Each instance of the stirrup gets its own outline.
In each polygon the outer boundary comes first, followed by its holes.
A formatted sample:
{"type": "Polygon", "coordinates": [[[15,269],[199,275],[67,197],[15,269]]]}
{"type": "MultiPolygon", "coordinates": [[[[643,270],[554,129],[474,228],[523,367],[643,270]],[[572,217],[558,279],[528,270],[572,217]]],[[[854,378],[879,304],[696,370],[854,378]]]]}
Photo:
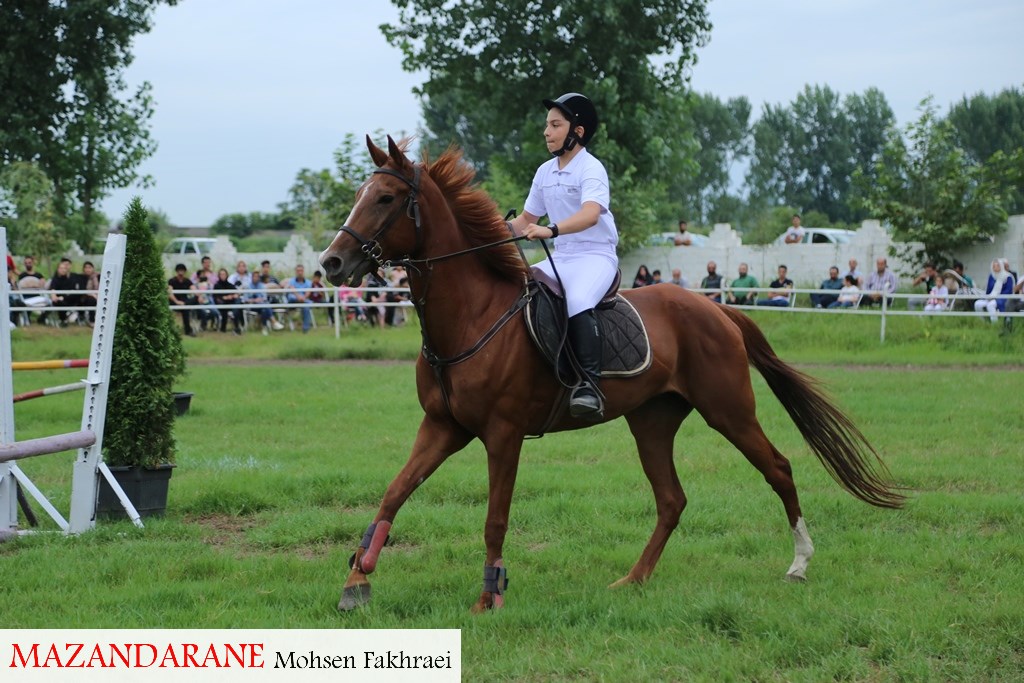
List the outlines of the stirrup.
{"type": "Polygon", "coordinates": [[[599,419],[603,417],[604,406],[601,398],[591,383],[587,382],[583,382],[572,390],[569,402],[569,411],[571,416],[577,418],[595,418],[599,419]]]}

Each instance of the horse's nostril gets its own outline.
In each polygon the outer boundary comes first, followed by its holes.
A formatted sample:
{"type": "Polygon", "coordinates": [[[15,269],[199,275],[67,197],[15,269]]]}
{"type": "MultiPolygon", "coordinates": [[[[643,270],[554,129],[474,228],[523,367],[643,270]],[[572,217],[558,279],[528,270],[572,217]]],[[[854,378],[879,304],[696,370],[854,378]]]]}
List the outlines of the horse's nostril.
{"type": "Polygon", "coordinates": [[[337,272],[341,268],[342,262],[340,258],[336,256],[330,256],[323,260],[322,259],[322,264],[326,271],[326,272],[331,273],[337,272]]]}

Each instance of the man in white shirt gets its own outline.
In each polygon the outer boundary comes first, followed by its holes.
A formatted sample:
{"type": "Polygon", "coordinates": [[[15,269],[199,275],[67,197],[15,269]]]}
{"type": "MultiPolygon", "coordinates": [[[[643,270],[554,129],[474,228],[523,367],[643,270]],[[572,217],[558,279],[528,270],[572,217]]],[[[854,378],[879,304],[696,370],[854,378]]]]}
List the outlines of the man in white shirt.
{"type": "Polygon", "coordinates": [[[786,244],[794,244],[801,243],[804,238],[804,230],[801,226],[801,218],[799,214],[794,214],[792,217],[792,224],[786,231],[784,240],[786,244]]]}

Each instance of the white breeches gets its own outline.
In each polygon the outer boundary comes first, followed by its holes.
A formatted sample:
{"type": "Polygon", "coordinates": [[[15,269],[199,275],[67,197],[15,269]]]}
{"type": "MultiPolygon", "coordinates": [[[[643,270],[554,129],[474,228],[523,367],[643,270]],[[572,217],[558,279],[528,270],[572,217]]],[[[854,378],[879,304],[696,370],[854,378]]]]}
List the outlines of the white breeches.
{"type": "Polygon", "coordinates": [[[934,311],[936,312],[945,310],[945,304],[926,304],[924,307],[924,311],[929,312],[934,311]]]}
{"type": "Polygon", "coordinates": [[[991,322],[996,322],[998,318],[997,313],[998,309],[997,304],[997,300],[993,299],[979,299],[975,301],[975,311],[980,312],[986,310],[988,311],[991,322]]]}
{"type": "Polygon", "coordinates": [[[575,243],[558,248],[552,257],[533,266],[546,275],[548,284],[557,289],[557,284],[551,262],[552,259],[564,286],[569,317],[595,307],[612,284],[618,269],[618,260],[613,246],[602,244],[587,246],[575,243]]]}

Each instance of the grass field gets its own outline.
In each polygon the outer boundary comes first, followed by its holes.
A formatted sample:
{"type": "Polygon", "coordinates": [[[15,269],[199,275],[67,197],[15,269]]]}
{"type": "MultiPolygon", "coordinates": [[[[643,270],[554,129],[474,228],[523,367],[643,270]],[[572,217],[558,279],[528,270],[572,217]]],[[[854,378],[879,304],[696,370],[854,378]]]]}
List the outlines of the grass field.
{"type": "MultiPolygon", "coordinates": [[[[180,388],[196,392],[192,412],[177,422],[179,453],[167,517],[138,530],[125,523],[107,523],[78,539],[46,534],[0,545],[0,627],[461,628],[465,680],[755,681],[1024,680],[1024,545],[1022,380],[1022,334],[1002,336],[977,321],[892,320],[886,346],[877,344],[877,321],[764,315],[757,318],[782,355],[820,377],[886,459],[896,479],[914,491],[905,511],[879,511],[854,500],[828,478],[759,377],[755,381],[760,417],[769,436],[791,460],[816,553],[803,586],[782,581],[794,550],[780,503],[753,468],[696,415],[685,423],[676,441],[677,463],[690,503],[650,583],[611,592],[606,587],[631,567],[654,525],[653,501],[623,421],[526,443],[505,553],[511,579],[507,610],[475,618],[467,611],[480,591],[487,468],[479,443],[452,457],[412,498],[398,518],[374,579],[374,601],[367,609],[342,616],[334,611],[347,559],[370,520],[386,484],[405,460],[419,417],[410,363],[319,360],[362,356],[412,358],[419,342],[416,329],[353,330],[339,343],[323,327],[312,334],[187,339],[193,361],[180,388]]],[[[81,395],[62,395],[17,405],[19,439],[78,428],[81,395]]],[[[81,356],[88,347],[85,332],[37,329],[15,334],[17,359],[81,356]]],[[[66,511],[71,453],[26,462],[24,469],[66,511]]],[[[67,371],[16,374],[17,391],[71,381],[67,371]]]]}

